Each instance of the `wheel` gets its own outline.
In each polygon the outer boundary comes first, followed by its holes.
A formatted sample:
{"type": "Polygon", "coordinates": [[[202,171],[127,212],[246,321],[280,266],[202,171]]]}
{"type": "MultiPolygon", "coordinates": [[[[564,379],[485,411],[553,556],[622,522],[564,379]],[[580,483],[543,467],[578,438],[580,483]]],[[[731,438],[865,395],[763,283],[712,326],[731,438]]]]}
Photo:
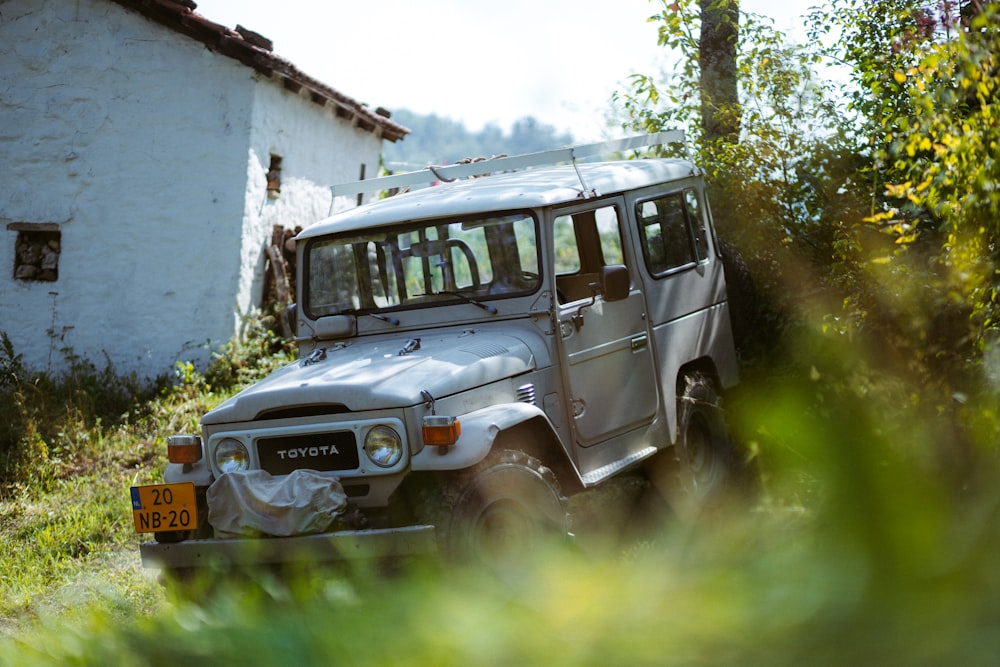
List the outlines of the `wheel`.
{"type": "Polygon", "coordinates": [[[678,398],[678,435],[675,447],[675,458],[683,491],[692,497],[699,506],[709,505],[724,493],[732,467],[732,455],[717,395],[712,380],[699,372],[684,376],[684,391],[678,398]]]}
{"type": "Polygon", "coordinates": [[[672,455],[655,457],[649,469],[651,480],[681,518],[690,519],[705,511],[715,509],[721,504],[735,478],[734,453],[728,438],[718,397],[711,379],[702,373],[690,373],[682,378],[683,387],[677,398],[677,436],[673,447],[668,450],[672,455]]]}
{"type": "Polygon", "coordinates": [[[718,397],[711,379],[700,373],[685,375],[683,380],[684,390],[678,397],[677,415],[678,429],[674,452],[680,490],[685,496],[683,502],[693,505],[697,510],[714,507],[724,493],[732,471],[732,452],[727,436],[718,397]]]}
{"type": "Polygon", "coordinates": [[[455,487],[452,497],[451,516],[443,536],[445,553],[454,559],[485,565],[496,571],[503,571],[523,561],[526,556],[534,555],[547,543],[566,538],[569,528],[565,502],[554,474],[533,457],[517,450],[502,450],[493,453],[466,475],[455,487]]]}

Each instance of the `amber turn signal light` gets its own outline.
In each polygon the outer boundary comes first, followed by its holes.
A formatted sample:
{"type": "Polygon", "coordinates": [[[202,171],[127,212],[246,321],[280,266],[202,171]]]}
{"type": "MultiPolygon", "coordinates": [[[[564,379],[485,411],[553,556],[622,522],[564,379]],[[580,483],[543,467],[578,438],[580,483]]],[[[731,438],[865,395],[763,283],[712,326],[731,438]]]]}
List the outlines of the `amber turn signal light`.
{"type": "Polygon", "coordinates": [[[450,416],[428,415],[423,418],[422,432],[424,444],[428,446],[450,446],[455,444],[461,433],[461,425],[457,418],[450,416]]]}
{"type": "Polygon", "coordinates": [[[200,436],[194,435],[177,435],[167,437],[168,461],[172,463],[187,464],[191,464],[196,462],[202,458],[202,442],[200,436]]]}

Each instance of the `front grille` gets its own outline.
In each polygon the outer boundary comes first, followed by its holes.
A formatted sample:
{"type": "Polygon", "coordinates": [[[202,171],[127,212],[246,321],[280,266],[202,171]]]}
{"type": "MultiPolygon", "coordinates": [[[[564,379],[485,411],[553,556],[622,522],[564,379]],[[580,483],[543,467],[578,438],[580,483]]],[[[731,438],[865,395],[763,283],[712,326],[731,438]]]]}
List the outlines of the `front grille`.
{"type": "Polygon", "coordinates": [[[254,420],[271,420],[344,414],[350,412],[349,408],[341,404],[319,404],[317,405],[308,405],[277,408],[263,411],[256,416],[254,420]]]}
{"type": "Polygon", "coordinates": [[[256,441],[261,468],[274,475],[288,474],[297,469],[307,469],[326,471],[355,470],[359,465],[359,456],[354,433],[349,430],[330,433],[280,436],[261,438],[256,441]]]}

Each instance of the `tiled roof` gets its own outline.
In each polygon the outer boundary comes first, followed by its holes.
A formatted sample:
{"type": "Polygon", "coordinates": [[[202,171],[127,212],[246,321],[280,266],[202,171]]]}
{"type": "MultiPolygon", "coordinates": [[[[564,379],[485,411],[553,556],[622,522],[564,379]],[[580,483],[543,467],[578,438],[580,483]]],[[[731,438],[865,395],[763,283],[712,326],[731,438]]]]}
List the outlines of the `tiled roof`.
{"type": "Polygon", "coordinates": [[[384,138],[396,142],[411,131],[407,128],[390,120],[388,111],[380,107],[373,111],[368,107],[302,72],[290,62],[273,53],[272,41],[239,25],[234,29],[212,22],[194,11],[198,5],[191,0],[113,0],[119,4],[135,11],[164,26],[201,42],[208,48],[221,54],[235,59],[271,78],[276,79],[292,93],[308,95],[311,101],[322,106],[330,105],[338,116],[351,122],[361,129],[378,134],[384,138]]]}

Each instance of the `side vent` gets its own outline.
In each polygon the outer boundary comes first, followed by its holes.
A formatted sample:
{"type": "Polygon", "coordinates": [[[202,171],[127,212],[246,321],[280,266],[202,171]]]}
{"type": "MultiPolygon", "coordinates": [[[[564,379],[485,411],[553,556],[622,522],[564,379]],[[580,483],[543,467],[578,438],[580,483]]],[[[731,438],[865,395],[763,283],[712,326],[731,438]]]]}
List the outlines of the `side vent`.
{"type": "Polygon", "coordinates": [[[465,346],[459,349],[462,351],[479,357],[483,359],[487,359],[509,353],[508,349],[501,345],[490,343],[484,343],[482,344],[465,346]]]}
{"type": "Polygon", "coordinates": [[[517,399],[519,402],[536,405],[536,396],[534,384],[527,384],[518,387],[516,391],[517,399]]]}

